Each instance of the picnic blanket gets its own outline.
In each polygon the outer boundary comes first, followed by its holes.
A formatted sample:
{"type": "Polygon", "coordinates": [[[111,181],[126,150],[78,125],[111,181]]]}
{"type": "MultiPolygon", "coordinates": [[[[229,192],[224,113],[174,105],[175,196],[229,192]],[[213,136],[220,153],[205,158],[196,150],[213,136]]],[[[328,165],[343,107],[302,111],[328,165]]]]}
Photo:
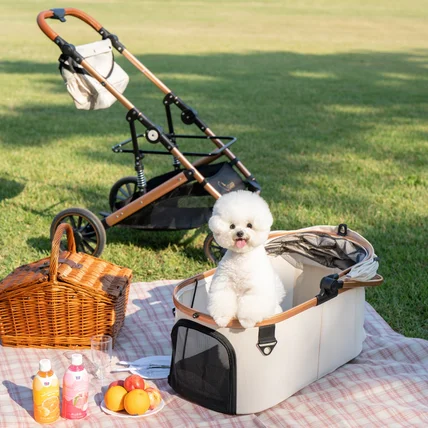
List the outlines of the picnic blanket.
{"type": "MultiPolygon", "coordinates": [[[[73,421],[60,418],[54,425],[58,427],[123,427],[128,426],[185,428],[198,427],[355,427],[428,427],[428,340],[407,338],[394,332],[367,302],[365,324],[367,335],[361,355],[334,372],[311,384],[278,405],[261,413],[235,416],[221,414],[204,408],[182,399],[169,386],[166,379],[154,381],[162,393],[166,406],[158,413],[146,418],[136,419],[122,419],[103,413],[99,406],[102,396],[95,383],[91,382],[89,413],[85,420],[73,421]]],[[[172,293],[176,281],[158,281],[151,283],[135,283],[131,285],[128,307],[124,326],[119,335],[114,350],[113,362],[120,360],[130,361],[146,356],[171,354],[170,332],[174,323],[172,293]]],[[[9,348],[0,346],[0,427],[26,427],[41,426],[33,420],[32,388],[32,376],[37,372],[39,358],[50,358],[57,375],[61,378],[69,363],[69,351],[56,349],[9,348]]],[[[112,379],[123,379],[127,373],[111,374],[112,379]]],[[[85,359],[90,358],[90,351],[84,349],[85,359]]],[[[255,389],[263,386],[254,384],[255,389]]]]}

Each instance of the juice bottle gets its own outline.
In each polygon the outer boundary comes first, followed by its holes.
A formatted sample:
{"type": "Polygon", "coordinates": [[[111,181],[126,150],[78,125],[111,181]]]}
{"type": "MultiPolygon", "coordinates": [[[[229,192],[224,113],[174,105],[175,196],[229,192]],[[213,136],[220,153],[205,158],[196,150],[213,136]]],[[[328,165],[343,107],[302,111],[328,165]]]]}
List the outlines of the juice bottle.
{"type": "Polygon", "coordinates": [[[88,401],[89,376],[83,364],[81,354],[75,353],[77,354],[72,354],[72,362],[68,369],[64,375],[63,382],[62,411],[62,417],[69,419],[79,419],[83,418],[87,415],[88,401]]]}
{"type": "Polygon", "coordinates": [[[46,424],[54,422],[59,418],[60,412],[59,389],[59,381],[52,369],[50,359],[42,359],[39,363],[39,370],[33,381],[33,393],[34,413],[34,417],[36,421],[42,424],[46,424]]]}

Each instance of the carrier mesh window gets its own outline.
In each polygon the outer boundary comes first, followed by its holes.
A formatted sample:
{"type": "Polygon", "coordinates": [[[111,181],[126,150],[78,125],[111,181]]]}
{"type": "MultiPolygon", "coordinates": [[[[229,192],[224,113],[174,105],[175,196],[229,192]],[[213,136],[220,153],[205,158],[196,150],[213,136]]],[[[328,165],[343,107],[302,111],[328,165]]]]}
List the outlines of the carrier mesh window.
{"type": "Polygon", "coordinates": [[[236,386],[235,357],[232,347],[225,337],[214,331],[199,324],[186,320],[180,320],[174,327],[172,332],[173,356],[169,382],[172,388],[184,397],[205,407],[224,413],[235,414],[235,391],[236,386]]]}
{"type": "Polygon", "coordinates": [[[366,250],[362,247],[342,237],[333,237],[330,235],[322,233],[298,233],[291,235],[286,235],[273,240],[266,246],[266,250],[270,255],[281,256],[295,267],[296,265],[296,257],[302,256],[330,268],[337,268],[343,270],[348,268],[363,260],[367,254],[366,250]]]}

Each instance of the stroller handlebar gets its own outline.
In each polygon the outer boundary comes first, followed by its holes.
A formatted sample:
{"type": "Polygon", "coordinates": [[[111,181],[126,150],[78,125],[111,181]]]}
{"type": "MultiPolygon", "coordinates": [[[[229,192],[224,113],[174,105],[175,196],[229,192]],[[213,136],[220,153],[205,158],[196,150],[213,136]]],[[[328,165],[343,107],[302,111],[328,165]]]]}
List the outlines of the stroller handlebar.
{"type": "Polygon", "coordinates": [[[45,11],[40,12],[37,17],[37,22],[41,30],[53,41],[59,36],[51,27],[47,24],[46,19],[58,19],[62,22],[65,22],[64,16],[73,16],[83,21],[87,24],[91,26],[94,30],[98,32],[102,29],[102,25],[97,21],[93,18],[84,12],[78,9],[72,8],[64,8],[62,9],[53,9],[45,11]]]}

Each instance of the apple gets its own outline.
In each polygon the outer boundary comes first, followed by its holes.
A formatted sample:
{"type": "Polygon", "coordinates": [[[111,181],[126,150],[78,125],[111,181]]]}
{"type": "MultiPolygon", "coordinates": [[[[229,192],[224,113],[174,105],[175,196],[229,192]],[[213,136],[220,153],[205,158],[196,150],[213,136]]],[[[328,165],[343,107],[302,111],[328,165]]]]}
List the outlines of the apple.
{"type": "Polygon", "coordinates": [[[124,387],[124,380],[116,380],[112,382],[111,382],[108,388],[108,389],[114,386],[120,386],[124,387]]]}
{"type": "Polygon", "coordinates": [[[136,389],[143,389],[144,391],[145,386],[145,382],[143,378],[141,376],[134,374],[132,374],[125,379],[124,383],[124,387],[128,392],[133,390],[136,389]]]}
{"type": "Polygon", "coordinates": [[[150,405],[149,410],[152,410],[156,408],[160,403],[162,399],[161,395],[159,390],[153,387],[148,387],[144,390],[148,393],[150,401],[150,405]]]}

